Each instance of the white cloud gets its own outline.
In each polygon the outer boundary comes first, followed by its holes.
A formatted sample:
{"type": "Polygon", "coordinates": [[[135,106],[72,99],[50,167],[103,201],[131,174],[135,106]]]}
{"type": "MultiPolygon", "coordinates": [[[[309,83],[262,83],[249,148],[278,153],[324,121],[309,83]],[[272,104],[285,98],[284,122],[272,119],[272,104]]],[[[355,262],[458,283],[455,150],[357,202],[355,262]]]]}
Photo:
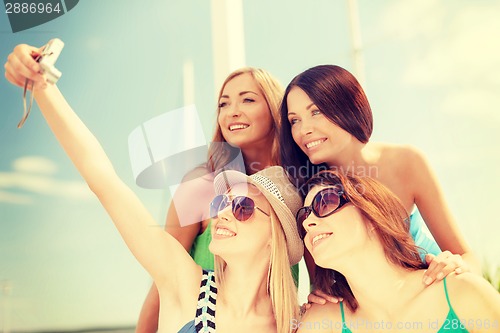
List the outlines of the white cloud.
{"type": "Polygon", "coordinates": [[[30,204],[33,202],[30,196],[25,195],[15,194],[3,191],[0,191],[0,202],[2,202],[12,204],[17,204],[21,205],[22,204],[30,204]]]}
{"type": "MultiPolygon", "coordinates": [[[[497,147],[494,144],[489,146],[478,146],[472,150],[470,149],[466,152],[459,150],[454,150],[440,151],[437,153],[433,154],[432,163],[433,167],[437,170],[440,170],[444,173],[449,171],[447,170],[456,170],[457,166],[461,166],[461,170],[466,170],[472,167],[487,171],[492,169],[496,170],[496,166],[500,163],[500,158],[497,147]]],[[[474,180],[481,179],[485,176],[483,172],[475,176],[474,180]]],[[[456,186],[448,184],[448,187],[456,186]]]]}
{"type": "Polygon", "coordinates": [[[421,36],[426,36],[431,35],[442,26],[446,11],[441,2],[437,0],[420,0],[418,1],[395,1],[389,6],[385,10],[381,18],[382,29],[385,33],[393,37],[404,40],[411,39],[421,36]]]}
{"type": "Polygon", "coordinates": [[[466,90],[459,93],[447,94],[444,97],[440,109],[445,113],[457,115],[464,115],[480,119],[486,119],[491,122],[496,122],[500,123],[500,114],[499,110],[500,100],[500,96],[496,93],[492,91],[482,90],[466,90]]]}
{"type": "Polygon", "coordinates": [[[405,74],[405,78],[407,82],[424,85],[441,85],[462,84],[468,86],[500,84],[500,22],[497,17],[500,13],[500,5],[487,7],[465,7],[452,17],[449,26],[443,31],[436,31],[434,35],[428,35],[429,46],[424,48],[422,53],[413,57],[405,74]]]}
{"type": "Polygon", "coordinates": [[[58,169],[56,164],[52,161],[44,157],[36,156],[25,156],[17,159],[12,163],[13,169],[20,172],[27,172],[43,174],[52,174],[56,173],[58,169]]]}
{"type": "Polygon", "coordinates": [[[84,181],[75,181],[59,180],[53,176],[57,170],[57,165],[52,161],[43,157],[23,157],[16,159],[13,163],[14,172],[0,172],[0,202],[4,202],[14,204],[29,204],[33,202],[32,194],[57,196],[77,200],[85,200],[93,197],[92,193],[84,181]],[[15,193],[8,191],[9,189],[17,191],[15,193]],[[19,191],[25,191],[21,195],[19,191]]]}
{"type": "Polygon", "coordinates": [[[403,46],[412,54],[401,78],[405,83],[433,88],[442,88],[441,112],[470,116],[489,121],[499,122],[500,118],[498,110],[500,85],[500,17],[500,3],[492,1],[488,4],[470,2],[459,7],[455,4],[431,0],[427,1],[398,1],[387,9],[382,24],[384,31],[403,42],[403,46]]]}

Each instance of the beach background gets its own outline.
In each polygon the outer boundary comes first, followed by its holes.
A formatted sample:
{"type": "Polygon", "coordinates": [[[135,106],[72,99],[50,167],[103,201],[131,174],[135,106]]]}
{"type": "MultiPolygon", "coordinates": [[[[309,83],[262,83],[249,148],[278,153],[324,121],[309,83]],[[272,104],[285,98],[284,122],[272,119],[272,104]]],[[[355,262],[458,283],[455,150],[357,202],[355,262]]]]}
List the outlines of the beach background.
{"type": "MultiPolygon", "coordinates": [[[[221,81],[231,70],[244,65],[265,68],[285,85],[299,72],[319,64],[337,64],[353,72],[363,84],[373,109],[375,124],[372,140],[414,145],[425,154],[436,173],[458,225],[479,258],[495,270],[500,264],[498,211],[500,120],[500,2],[492,0],[357,0],[317,0],[313,1],[289,0],[135,1],[85,0],[58,19],[18,33],[12,33],[4,8],[0,4],[0,59],[3,64],[15,45],[22,43],[41,46],[56,36],[67,43],[56,65],[63,73],[58,85],[71,105],[98,138],[114,164],[117,172],[141,199],[162,227],[170,198],[168,189],[145,189],[136,185],[128,152],[128,136],[136,128],[151,118],[192,103],[196,105],[204,136],[209,142],[215,121],[216,97],[221,81]]],[[[23,129],[15,128],[22,115],[22,90],[1,79],[0,89],[0,331],[7,332],[101,331],[132,332],[152,280],[129,252],[104,211],[75,170],[47,127],[35,106],[23,129]]],[[[168,130],[183,135],[186,128],[173,123],[168,130]]],[[[308,296],[304,275],[300,291],[301,300],[308,296]]]]}

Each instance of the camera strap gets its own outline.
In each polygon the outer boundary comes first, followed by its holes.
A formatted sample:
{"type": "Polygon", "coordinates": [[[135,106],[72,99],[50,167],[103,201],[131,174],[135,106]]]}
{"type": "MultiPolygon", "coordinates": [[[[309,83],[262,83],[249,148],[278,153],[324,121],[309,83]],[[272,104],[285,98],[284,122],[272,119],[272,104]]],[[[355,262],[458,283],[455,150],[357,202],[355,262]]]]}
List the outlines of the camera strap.
{"type": "Polygon", "coordinates": [[[34,96],[33,88],[34,84],[33,80],[26,79],[25,82],[23,96],[23,103],[24,109],[23,116],[20,122],[18,123],[17,128],[21,128],[24,124],[27,118],[28,117],[32,107],[34,96]],[[30,103],[28,107],[27,108],[26,101],[27,88],[29,84],[31,84],[30,91],[31,89],[30,99],[30,103]]]}
{"type": "MultiPolygon", "coordinates": [[[[23,116],[20,122],[18,123],[17,128],[21,128],[24,124],[29,115],[32,108],[34,96],[34,81],[30,80],[27,78],[25,81],[23,96],[23,108],[24,106],[23,116]],[[26,99],[27,91],[29,90],[31,91],[30,98],[30,102],[28,106],[27,105],[26,99]],[[30,89],[28,89],[28,85],[30,85],[30,89]]],[[[34,56],[34,60],[38,62],[42,56],[44,56],[49,55],[42,51],[42,53],[35,56],[33,52],[32,53],[33,58],[34,56]]]]}

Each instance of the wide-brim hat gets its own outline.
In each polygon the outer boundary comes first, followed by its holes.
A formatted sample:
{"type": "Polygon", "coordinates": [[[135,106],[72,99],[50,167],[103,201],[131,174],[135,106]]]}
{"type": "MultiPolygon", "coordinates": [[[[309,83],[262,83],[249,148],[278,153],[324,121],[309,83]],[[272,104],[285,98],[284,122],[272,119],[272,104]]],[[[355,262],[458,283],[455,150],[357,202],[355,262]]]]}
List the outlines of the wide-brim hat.
{"type": "Polygon", "coordinates": [[[226,193],[231,188],[237,184],[248,183],[256,186],[259,190],[266,198],[279,219],[285,235],[290,265],[293,265],[299,262],[303,255],[304,247],[303,243],[298,233],[295,217],[296,213],[303,203],[296,187],[289,181],[288,176],[283,168],[279,166],[273,166],[260,171],[250,176],[238,171],[232,170],[223,171],[216,176],[214,180],[215,191],[217,195],[226,193]]]}

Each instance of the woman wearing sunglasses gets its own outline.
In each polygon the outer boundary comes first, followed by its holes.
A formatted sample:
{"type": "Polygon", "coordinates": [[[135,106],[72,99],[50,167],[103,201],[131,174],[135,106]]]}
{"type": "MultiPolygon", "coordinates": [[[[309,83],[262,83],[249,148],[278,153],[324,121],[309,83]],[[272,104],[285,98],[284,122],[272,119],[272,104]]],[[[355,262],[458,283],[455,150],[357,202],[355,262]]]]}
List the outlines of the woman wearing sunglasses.
{"type": "Polygon", "coordinates": [[[479,263],[456,225],[436,179],[424,156],[415,149],[406,146],[369,142],[373,127],[372,112],[367,98],[362,88],[354,76],[341,67],[332,65],[324,65],[311,68],[296,76],[287,86],[281,109],[282,130],[280,131],[281,163],[296,180],[298,188],[318,171],[328,169],[354,173],[360,176],[373,177],[388,187],[402,202],[407,212],[411,215],[410,228],[411,233],[418,246],[422,249],[422,259],[431,263],[423,279],[424,284],[430,284],[436,279],[440,279],[454,271],[458,272],[470,270],[480,273],[479,263]],[[422,222],[418,213],[412,214],[416,208],[421,212],[427,226],[438,243],[428,238],[422,230],[422,222]]]}
{"type": "MultiPolygon", "coordinates": [[[[15,85],[23,86],[26,77],[35,81],[36,101],[50,128],[80,173],[107,211],[130,250],[152,277],[158,289],[160,299],[159,332],[214,332],[216,324],[219,332],[290,332],[291,320],[298,310],[295,285],[289,268],[299,261],[303,252],[303,245],[297,233],[294,215],[301,203],[300,197],[280,167],[267,168],[249,177],[237,171],[219,173],[215,180],[215,194],[227,194],[212,203],[212,213],[219,215],[211,227],[214,237],[210,246],[216,257],[215,275],[197,265],[177,240],[169,234],[158,228],[150,228],[156,222],[136,196],[117,175],[110,161],[98,141],[71,108],[56,85],[46,85],[44,78],[38,73],[39,66],[30,55],[38,50],[25,45],[17,47],[5,65],[7,79],[15,85]],[[217,298],[217,316],[214,312],[217,298]]],[[[235,110],[234,118],[239,120],[239,127],[250,128],[253,124],[248,120],[243,120],[243,112],[235,110]]],[[[227,130],[235,129],[229,124],[227,130]]]]}
{"type": "MultiPolygon", "coordinates": [[[[236,168],[247,173],[252,174],[269,166],[278,164],[279,160],[278,140],[276,132],[279,118],[279,107],[283,94],[283,89],[278,81],[267,72],[261,69],[251,68],[243,68],[235,71],[228,76],[221,87],[218,98],[217,117],[216,127],[209,151],[206,165],[199,167],[186,175],[186,181],[178,187],[166,218],[165,229],[180,242],[198,264],[205,269],[214,270],[214,257],[208,248],[211,238],[210,218],[206,208],[214,195],[213,184],[213,175],[223,168],[236,168]],[[241,151],[244,165],[236,165],[230,161],[241,151]],[[198,205],[191,204],[195,199],[198,205]]],[[[156,332],[158,323],[159,299],[157,288],[153,285],[150,290],[143,305],[137,326],[137,332],[146,333],[156,332]]],[[[298,270],[295,265],[293,269],[294,279],[298,278],[298,270]]]]}
{"type": "Polygon", "coordinates": [[[300,327],[299,332],[411,332],[500,332],[500,295],[484,279],[473,273],[451,274],[427,287],[421,283],[426,266],[420,259],[419,250],[410,236],[407,211],[398,198],[382,184],[370,177],[362,177],[331,171],[323,171],[312,177],[306,184],[304,189],[307,194],[303,207],[296,214],[299,233],[317,266],[314,285],[327,294],[344,299],[338,304],[313,305],[300,320],[294,321],[293,328],[300,327]]]}

